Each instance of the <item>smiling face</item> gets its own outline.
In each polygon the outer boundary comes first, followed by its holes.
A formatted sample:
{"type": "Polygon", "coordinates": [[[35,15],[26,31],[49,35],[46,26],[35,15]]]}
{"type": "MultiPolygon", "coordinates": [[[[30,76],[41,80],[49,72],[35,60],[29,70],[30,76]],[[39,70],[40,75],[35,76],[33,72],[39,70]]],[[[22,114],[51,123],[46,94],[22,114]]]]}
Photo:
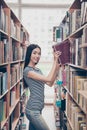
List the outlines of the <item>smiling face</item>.
{"type": "Polygon", "coordinates": [[[39,48],[35,48],[35,50],[34,48],[31,54],[30,62],[34,63],[32,64],[37,64],[39,62],[41,55],[41,50],[39,48]]]}

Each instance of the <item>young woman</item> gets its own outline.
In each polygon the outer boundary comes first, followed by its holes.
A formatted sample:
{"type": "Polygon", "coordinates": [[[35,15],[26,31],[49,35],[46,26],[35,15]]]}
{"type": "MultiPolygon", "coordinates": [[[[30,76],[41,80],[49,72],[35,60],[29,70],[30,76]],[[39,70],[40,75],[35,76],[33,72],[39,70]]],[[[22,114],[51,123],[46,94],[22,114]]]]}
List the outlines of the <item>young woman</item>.
{"type": "Polygon", "coordinates": [[[26,108],[25,110],[26,116],[28,119],[30,123],[29,124],[29,130],[51,130],[48,127],[41,114],[42,112],[43,107],[44,109],[44,85],[47,84],[50,86],[52,86],[56,78],[57,72],[59,68],[60,65],[58,63],[58,59],[61,54],[61,52],[55,52],[53,53],[54,57],[54,60],[53,65],[51,70],[47,76],[44,76],[40,69],[36,67],[36,65],[39,61],[41,56],[41,49],[38,45],[34,44],[30,44],[27,49],[26,53],[25,62],[24,68],[23,75],[25,86],[29,87],[30,92],[30,96],[28,101],[27,102],[26,108]]]}

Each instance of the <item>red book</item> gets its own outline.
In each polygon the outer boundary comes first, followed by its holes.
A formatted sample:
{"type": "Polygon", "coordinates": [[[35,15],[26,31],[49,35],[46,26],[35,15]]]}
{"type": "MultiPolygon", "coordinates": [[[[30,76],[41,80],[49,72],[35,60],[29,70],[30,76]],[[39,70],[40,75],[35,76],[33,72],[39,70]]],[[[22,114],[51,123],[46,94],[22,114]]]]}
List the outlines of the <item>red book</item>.
{"type": "Polygon", "coordinates": [[[59,59],[61,61],[58,61],[62,64],[70,63],[70,43],[67,39],[65,42],[53,45],[52,47],[54,51],[60,51],[61,53],[61,55],[59,59]]]}

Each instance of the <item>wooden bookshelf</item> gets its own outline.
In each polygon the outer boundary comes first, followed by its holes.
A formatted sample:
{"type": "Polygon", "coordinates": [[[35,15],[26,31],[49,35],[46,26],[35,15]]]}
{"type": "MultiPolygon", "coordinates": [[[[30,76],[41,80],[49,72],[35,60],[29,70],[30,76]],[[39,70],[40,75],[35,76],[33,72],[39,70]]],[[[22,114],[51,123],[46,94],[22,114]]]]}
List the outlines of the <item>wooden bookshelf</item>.
{"type": "MultiPolygon", "coordinates": [[[[78,130],[82,129],[87,130],[87,44],[87,21],[87,1],[85,0],[75,0],[66,13],[65,17],[64,18],[58,26],[53,27],[53,39],[55,43],[52,47],[56,47],[56,50],[61,50],[61,43],[63,47],[63,43],[67,44],[65,42],[65,41],[69,42],[70,46],[70,48],[66,51],[67,50],[63,50],[61,51],[65,51],[65,55],[66,55],[68,50],[69,52],[70,57],[69,58],[67,63],[66,61],[63,65],[65,66],[66,75],[64,80],[63,75],[63,70],[61,70],[62,76],[62,81],[67,83],[64,85],[63,86],[66,91],[67,91],[66,98],[66,107],[65,114],[67,118],[67,122],[66,127],[68,128],[61,128],[64,130],[78,130]],[[55,35],[55,33],[56,27],[62,28],[63,32],[63,36],[60,35],[60,39],[61,37],[63,38],[61,42],[60,43],[55,40],[56,33],[55,35]],[[81,120],[81,121],[78,120],[80,116],[81,120]],[[66,28],[66,33],[65,31],[66,28]]],[[[66,57],[62,56],[62,59],[66,57]]],[[[61,120],[62,122],[65,120],[61,120]]],[[[65,59],[64,60],[65,62],[65,59]]]]}
{"type": "Polygon", "coordinates": [[[9,130],[15,130],[17,124],[18,124],[22,110],[20,110],[20,100],[24,92],[23,86],[22,84],[24,61],[26,49],[27,48],[26,43],[29,44],[29,35],[27,31],[20,21],[14,13],[8,6],[4,1],[5,0],[0,0],[0,130],[4,129],[9,130]]]}

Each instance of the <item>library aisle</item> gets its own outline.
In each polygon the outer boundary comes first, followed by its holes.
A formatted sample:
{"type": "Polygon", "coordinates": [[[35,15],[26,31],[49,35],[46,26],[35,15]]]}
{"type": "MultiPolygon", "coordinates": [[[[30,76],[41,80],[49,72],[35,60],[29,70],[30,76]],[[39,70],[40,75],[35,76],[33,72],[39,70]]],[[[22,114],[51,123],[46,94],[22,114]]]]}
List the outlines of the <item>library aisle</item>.
{"type": "Polygon", "coordinates": [[[46,121],[50,129],[51,130],[56,130],[55,121],[54,114],[54,110],[53,105],[45,105],[45,108],[43,109],[43,113],[42,113],[44,118],[46,121]]]}

